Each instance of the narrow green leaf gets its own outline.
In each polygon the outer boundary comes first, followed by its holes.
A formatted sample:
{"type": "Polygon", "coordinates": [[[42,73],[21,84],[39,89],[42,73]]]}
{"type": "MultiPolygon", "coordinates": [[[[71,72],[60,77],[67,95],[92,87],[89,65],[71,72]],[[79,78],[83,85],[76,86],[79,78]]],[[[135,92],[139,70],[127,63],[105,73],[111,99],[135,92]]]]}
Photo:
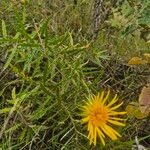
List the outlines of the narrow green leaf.
{"type": "Polygon", "coordinates": [[[44,86],[47,80],[47,76],[49,72],[49,63],[46,58],[46,62],[44,67],[43,76],[43,82],[44,86]]]}
{"type": "Polygon", "coordinates": [[[22,132],[20,133],[19,140],[22,141],[25,137],[27,130],[27,128],[24,128],[22,132]]]}
{"type": "Polygon", "coordinates": [[[44,92],[48,95],[54,95],[52,96],[56,95],[51,91],[49,90],[51,89],[47,89],[43,84],[40,84],[41,88],[43,91],[44,92]]]}
{"type": "Polygon", "coordinates": [[[21,34],[19,33],[21,32],[17,32],[13,39],[18,39],[21,34]]]}
{"type": "Polygon", "coordinates": [[[70,32],[69,33],[69,38],[71,46],[75,45],[74,44],[72,36],[70,32]]]}
{"type": "Polygon", "coordinates": [[[3,19],[2,21],[2,33],[4,38],[8,37],[7,36],[7,33],[5,21],[3,19]]]}
{"type": "Polygon", "coordinates": [[[15,86],[12,91],[12,99],[15,100],[16,98],[16,91],[15,93],[16,89],[15,86]]]}
{"type": "Polygon", "coordinates": [[[22,124],[20,123],[18,123],[14,125],[5,131],[5,133],[10,133],[18,129],[22,124]]]}
{"type": "Polygon", "coordinates": [[[44,36],[44,35],[47,31],[48,24],[50,20],[50,18],[49,18],[41,25],[40,30],[41,35],[44,36]]]}

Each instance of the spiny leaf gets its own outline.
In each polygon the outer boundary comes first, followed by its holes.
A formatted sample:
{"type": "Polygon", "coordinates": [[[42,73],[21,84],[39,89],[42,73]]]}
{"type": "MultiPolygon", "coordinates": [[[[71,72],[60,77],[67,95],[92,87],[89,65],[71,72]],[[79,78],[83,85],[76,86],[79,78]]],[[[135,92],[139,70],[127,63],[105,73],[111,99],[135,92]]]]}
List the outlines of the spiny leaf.
{"type": "Polygon", "coordinates": [[[7,69],[7,68],[10,64],[16,53],[17,46],[15,46],[15,47],[11,49],[11,53],[8,58],[4,66],[3,71],[6,69],[7,69]]]}

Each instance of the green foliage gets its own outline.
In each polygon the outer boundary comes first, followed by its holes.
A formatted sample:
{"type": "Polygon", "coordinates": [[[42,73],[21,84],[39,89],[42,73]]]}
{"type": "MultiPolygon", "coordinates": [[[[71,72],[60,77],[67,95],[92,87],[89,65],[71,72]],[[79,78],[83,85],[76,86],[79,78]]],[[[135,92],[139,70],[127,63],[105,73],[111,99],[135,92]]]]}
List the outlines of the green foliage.
{"type": "Polygon", "coordinates": [[[105,148],[99,144],[95,147],[89,145],[85,129],[80,122],[79,108],[83,101],[86,100],[89,94],[95,93],[103,88],[111,88],[114,92],[119,90],[120,94],[125,100],[129,101],[132,96],[137,97],[133,90],[141,87],[145,80],[141,74],[144,69],[140,71],[130,68],[122,70],[123,60],[138,52],[139,53],[149,51],[148,38],[146,34],[146,40],[140,37],[142,33],[147,34],[144,32],[149,30],[148,10],[149,1],[125,2],[121,5],[114,7],[109,3],[105,3],[112,8],[112,13],[104,23],[100,32],[97,40],[91,42],[90,31],[91,33],[91,16],[93,1],[78,0],[76,5],[71,1],[65,1],[54,0],[52,1],[44,0],[33,1],[27,0],[24,1],[4,1],[0,2],[0,16],[1,20],[0,27],[0,80],[1,84],[0,89],[0,146],[3,150],[10,149],[72,149],[113,149],[121,150],[125,147],[131,148],[134,141],[134,136],[138,133],[139,125],[135,132],[128,138],[126,133],[135,130],[130,124],[122,131],[123,137],[117,141],[109,141],[105,148]],[[137,6],[140,2],[140,8],[137,6]]]}

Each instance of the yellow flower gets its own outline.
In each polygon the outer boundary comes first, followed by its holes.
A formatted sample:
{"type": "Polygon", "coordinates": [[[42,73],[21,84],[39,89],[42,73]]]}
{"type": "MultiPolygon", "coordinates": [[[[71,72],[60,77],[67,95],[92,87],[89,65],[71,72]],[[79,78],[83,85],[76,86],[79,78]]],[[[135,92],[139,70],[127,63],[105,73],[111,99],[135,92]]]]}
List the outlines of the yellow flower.
{"type": "Polygon", "coordinates": [[[90,139],[90,144],[94,143],[94,145],[96,145],[97,137],[99,137],[103,145],[105,145],[105,141],[104,140],[106,136],[106,135],[112,139],[112,140],[116,140],[118,137],[122,137],[121,136],[117,131],[113,129],[110,125],[111,124],[119,126],[124,126],[125,124],[121,122],[125,120],[117,117],[119,116],[117,115],[123,115],[127,113],[125,112],[117,112],[116,109],[120,107],[122,104],[122,103],[115,105],[114,105],[117,101],[118,100],[117,95],[108,103],[105,102],[108,100],[110,93],[110,91],[107,92],[106,96],[104,96],[104,91],[100,94],[99,92],[97,96],[93,96],[88,102],[86,102],[84,106],[82,106],[82,122],[87,124],[87,129],[89,133],[88,136],[89,141],[90,139]]]}

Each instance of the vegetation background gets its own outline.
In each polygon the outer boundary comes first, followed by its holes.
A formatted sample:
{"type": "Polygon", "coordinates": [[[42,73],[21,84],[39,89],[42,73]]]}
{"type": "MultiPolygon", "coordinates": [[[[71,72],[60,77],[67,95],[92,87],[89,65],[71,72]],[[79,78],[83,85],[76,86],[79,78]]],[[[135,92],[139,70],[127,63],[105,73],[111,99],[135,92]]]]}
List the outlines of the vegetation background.
{"type": "Polygon", "coordinates": [[[120,100],[125,102],[121,110],[125,110],[126,106],[131,102],[137,101],[141,90],[149,82],[149,76],[150,72],[149,65],[144,65],[134,66],[128,65],[128,60],[135,56],[142,57],[143,53],[150,53],[150,0],[108,0],[104,1],[98,0],[50,0],[1,0],[0,3],[0,101],[0,148],[3,150],[23,150],[27,149],[31,150],[100,150],[124,150],[131,149],[135,141],[135,136],[137,136],[141,144],[148,149],[150,146],[150,122],[149,117],[138,119],[133,116],[127,116],[126,127],[118,129],[123,137],[117,141],[112,141],[108,139],[106,146],[103,148],[99,142],[96,147],[89,145],[86,128],[80,122],[80,112],[79,107],[88,96],[93,93],[95,94],[100,91],[110,89],[112,94],[118,93],[120,100]]]}

